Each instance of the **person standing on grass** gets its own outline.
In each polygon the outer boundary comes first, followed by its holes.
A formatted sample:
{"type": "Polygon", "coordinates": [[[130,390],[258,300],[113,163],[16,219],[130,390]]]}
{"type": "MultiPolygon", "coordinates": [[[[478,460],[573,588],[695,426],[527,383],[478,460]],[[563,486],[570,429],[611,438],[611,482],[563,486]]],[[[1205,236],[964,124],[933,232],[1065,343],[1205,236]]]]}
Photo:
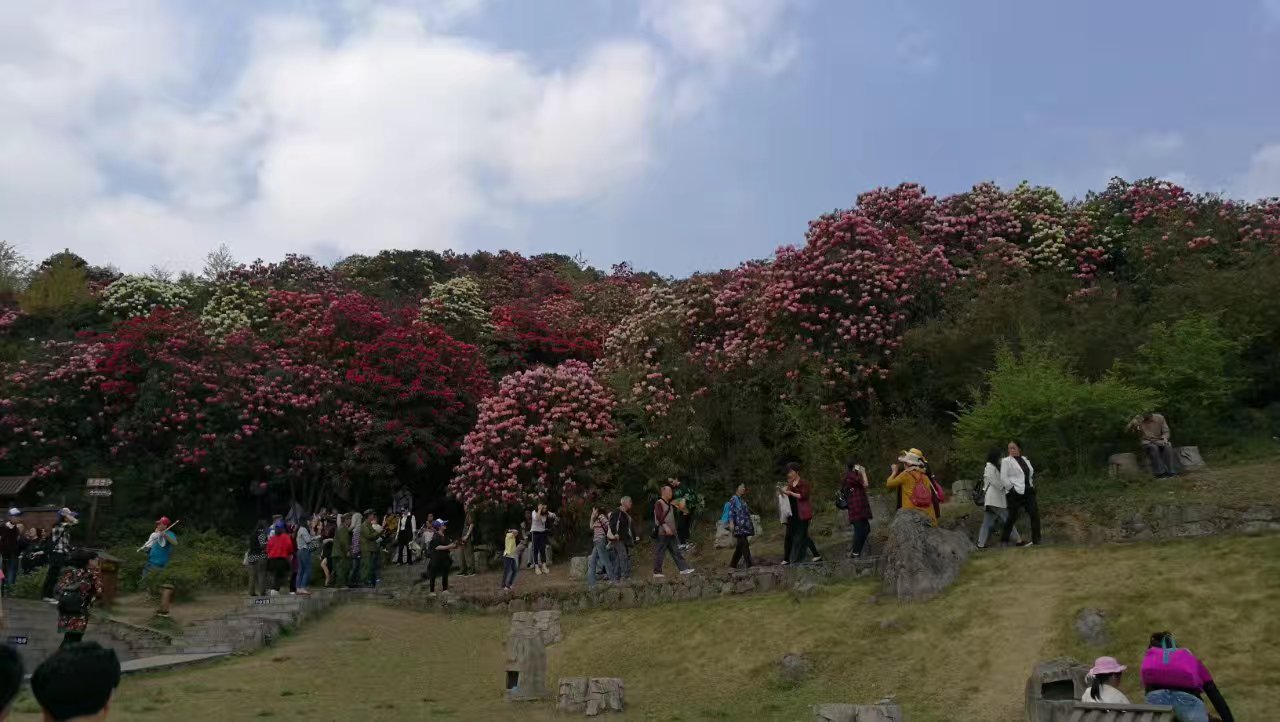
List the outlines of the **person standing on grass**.
{"type": "MultiPolygon", "coordinates": [[[[1008,487],[1001,473],[1001,452],[999,448],[992,448],[988,453],[983,475],[984,495],[984,518],[979,532],[977,549],[986,549],[992,530],[1002,530],[1008,519],[1007,500],[1008,487]]],[[[1014,543],[1021,544],[1021,538],[1015,527],[1010,538],[1014,543]]]]}
{"type": "Polygon", "coordinates": [[[546,503],[539,503],[531,514],[530,521],[530,528],[533,540],[533,564],[536,574],[549,574],[546,555],[549,536],[548,524],[553,523],[558,519],[556,514],[549,511],[546,503]]]}
{"type": "Polygon", "coordinates": [[[740,560],[744,560],[748,569],[753,565],[749,541],[755,533],[754,523],[751,516],[749,507],[745,499],[746,489],[745,484],[739,484],[734,495],[729,502],[729,516],[728,527],[735,539],[735,548],[729,564],[730,569],[737,569],[740,560]]]}
{"type": "Polygon", "coordinates": [[[56,604],[57,600],[53,598],[54,588],[61,575],[64,566],[73,548],[71,536],[71,529],[77,522],[77,515],[69,509],[64,507],[58,513],[57,518],[52,530],[49,545],[49,564],[42,590],[44,601],[51,604],[56,604]]]}
{"type": "Polygon", "coordinates": [[[503,591],[511,591],[514,584],[519,566],[520,547],[519,534],[518,530],[513,528],[506,531],[504,541],[503,564],[503,572],[501,587],[503,591]]]}
{"type": "Polygon", "coordinates": [[[1006,496],[1009,508],[1002,535],[1002,542],[1006,543],[1010,541],[1019,512],[1025,508],[1030,520],[1032,539],[1024,546],[1031,546],[1042,543],[1041,534],[1041,524],[1034,481],[1034,468],[1030,461],[1023,455],[1020,441],[1014,440],[1008,443],[1008,456],[1001,461],[1001,477],[1008,492],[1006,496]]]}
{"type": "Polygon", "coordinates": [[[58,618],[57,631],[63,635],[62,648],[81,641],[88,625],[91,610],[95,602],[101,598],[103,593],[101,578],[97,568],[97,553],[86,550],[77,550],[68,559],[69,567],[56,584],[58,618]]]}
{"type": "Polygon", "coordinates": [[[457,542],[460,546],[461,554],[462,569],[459,576],[464,577],[470,577],[476,575],[476,566],[474,549],[475,533],[475,516],[473,510],[469,510],[465,513],[462,533],[457,542]]]}
{"type": "Polygon", "coordinates": [[[686,575],[691,573],[695,570],[688,566],[679,548],[676,516],[677,512],[672,502],[673,490],[669,484],[661,487],[660,498],[655,504],[653,518],[656,533],[655,556],[653,568],[654,579],[664,578],[663,569],[666,554],[670,554],[680,573],[686,575]]]}
{"type": "Polygon", "coordinates": [[[630,578],[632,571],[631,565],[632,549],[637,540],[632,529],[632,521],[629,513],[632,507],[632,500],[629,496],[625,496],[620,499],[619,507],[610,514],[608,520],[608,538],[614,558],[614,564],[615,576],[611,577],[615,581],[630,578]]]}
{"type": "Polygon", "coordinates": [[[441,580],[441,592],[448,592],[448,577],[452,564],[451,551],[457,546],[448,539],[447,530],[447,520],[439,519],[434,522],[435,529],[428,550],[428,569],[426,575],[429,585],[429,593],[434,596],[437,577],[441,580]]]}
{"type": "Polygon", "coordinates": [[[172,525],[168,517],[163,516],[157,521],[155,530],[139,551],[147,551],[148,555],[147,561],[144,565],[139,582],[139,586],[143,585],[151,572],[166,569],[173,548],[178,543],[176,535],[171,529],[172,525]]]}
{"type": "Polygon", "coordinates": [[[1141,445],[1149,460],[1152,473],[1156,479],[1178,477],[1175,468],[1169,426],[1164,416],[1154,412],[1148,412],[1130,421],[1129,428],[1140,433],[1141,445]]]}
{"type": "Polygon", "coordinates": [[[851,460],[846,463],[846,471],[841,491],[847,505],[847,518],[853,529],[853,535],[849,558],[854,559],[860,558],[866,546],[870,531],[870,522],[873,517],[867,490],[869,486],[869,480],[864,467],[851,460]]]}
{"type": "Polygon", "coordinates": [[[1177,647],[1171,632],[1164,631],[1151,634],[1149,645],[1140,667],[1141,684],[1148,704],[1173,706],[1179,722],[1209,722],[1208,712],[1201,695],[1209,699],[1222,722],[1234,722],[1233,715],[1207,668],[1189,649],[1177,647]]]}
{"type": "Polygon", "coordinates": [[[82,722],[106,720],[109,715],[110,703],[121,677],[121,666],[115,651],[103,647],[95,642],[86,642],[62,649],[40,664],[31,677],[31,690],[39,705],[45,722],[82,722]]]}
{"type": "Polygon", "coordinates": [[[280,590],[287,582],[290,575],[293,555],[295,550],[292,536],[287,531],[282,521],[277,523],[267,543],[267,561],[269,572],[271,576],[271,584],[268,594],[272,596],[278,595],[280,590]]]}
{"type": "Polygon", "coordinates": [[[937,522],[936,497],[932,482],[924,470],[924,457],[914,451],[903,451],[898,463],[891,465],[890,477],[886,484],[887,488],[898,490],[899,503],[900,509],[913,509],[927,516],[936,527],[937,522]]]}
{"type": "Polygon", "coordinates": [[[597,566],[603,566],[608,579],[613,580],[618,579],[618,574],[615,560],[610,551],[610,524],[609,517],[601,508],[593,507],[591,511],[591,525],[593,544],[593,548],[587,562],[587,586],[593,589],[597,580],[597,566]]]}
{"type": "Polygon", "coordinates": [[[23,536],[25,531],[21,522],[21,512],[17,507],[9,509],[7,520],[0,527],[0,569],[3,573],[3,588],[5,593],[10,593],[19,576],[21,567],[20,558],[23,536]]]}
{"type": "Polygon", "coordinates": [[[789,498],[790,512],[790,522],[787,530],[791,537],[789,547],[791,557],[782,563],[799,563],[805,551],[811,552],[811,562],[821,562],[822,558],[808,531],[813,515],[811,500],[812,488],[807,480],[803,479],[800,473],[800,465],[795,462],[787,463],[787,482],[782,492],[789,498]]]}

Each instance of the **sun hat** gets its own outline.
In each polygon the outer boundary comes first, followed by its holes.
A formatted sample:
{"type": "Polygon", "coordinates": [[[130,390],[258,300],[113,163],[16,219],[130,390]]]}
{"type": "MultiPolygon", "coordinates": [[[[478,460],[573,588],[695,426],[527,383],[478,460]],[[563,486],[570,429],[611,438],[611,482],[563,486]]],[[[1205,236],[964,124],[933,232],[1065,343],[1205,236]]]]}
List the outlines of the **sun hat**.
{"type": "Polygon", "coordinates": [[[16,507],[11,507],[8,512],[8,515],[12,517],[18,516],[22,513],[20,509],[16,507]]]}
{"type": "Polygon", "coordinates": [[[923,466],[924,462],[923,457],[916,448],[908,451],[904,451],[899,458],[899,461],[910,466],[923,466]]]}
{"type": "Polygon", "coordinates": [[[1100,675],[1106,675],[1124,672],[1128,668],[1121,664],[1113,657],[1108,656],[1104,656],[1096,659],[1094,666],[1089,671],[1088,675],[1091,677],[1096,677],[1100,675]]]}

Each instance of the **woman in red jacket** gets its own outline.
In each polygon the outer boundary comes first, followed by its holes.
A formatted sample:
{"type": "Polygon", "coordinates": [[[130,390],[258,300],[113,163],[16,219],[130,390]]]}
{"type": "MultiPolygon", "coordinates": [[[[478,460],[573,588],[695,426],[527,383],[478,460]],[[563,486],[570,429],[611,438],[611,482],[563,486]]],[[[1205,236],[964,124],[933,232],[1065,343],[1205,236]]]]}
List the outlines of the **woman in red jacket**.
{"type": "Polygon", "coordinates": [[[288,582],[292,568],[292,559],[294,552],[294,541],[282,522],[278,522],[267,544],[267,556],[268,570],[273,579],[272,586],[268,593],[273,596],[278,594],[282,585],[288,582]]]}
{"type": "Polygon", "coordinates": [[[822,559],[808,532],[813,513],[811,502],[811,485],[799,475],[800,465],[795,462],[787,464],[787,484],[781,492],[790,498],[791,516],[786,530],[791,542],[785,546],[790,550],[791,559],[784,560],[782,564],[799,563],[806,550],[811,552],[813,562],[820,562],[822,559]]]}

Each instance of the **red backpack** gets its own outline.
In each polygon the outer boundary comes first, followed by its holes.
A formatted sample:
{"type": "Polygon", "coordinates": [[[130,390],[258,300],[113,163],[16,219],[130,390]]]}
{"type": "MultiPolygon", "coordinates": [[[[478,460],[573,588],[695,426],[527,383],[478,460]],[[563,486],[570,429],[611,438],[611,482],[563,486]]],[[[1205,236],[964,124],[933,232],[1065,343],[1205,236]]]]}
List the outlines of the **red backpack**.
{"type": "Polygon", "coordinates": [[[932,507],[934,499],[934,492],[932,482],[921,472],[914,469],[910,472],[915,483],[910,494],[910,502],[915,507],[923,509],[932,507]]]}

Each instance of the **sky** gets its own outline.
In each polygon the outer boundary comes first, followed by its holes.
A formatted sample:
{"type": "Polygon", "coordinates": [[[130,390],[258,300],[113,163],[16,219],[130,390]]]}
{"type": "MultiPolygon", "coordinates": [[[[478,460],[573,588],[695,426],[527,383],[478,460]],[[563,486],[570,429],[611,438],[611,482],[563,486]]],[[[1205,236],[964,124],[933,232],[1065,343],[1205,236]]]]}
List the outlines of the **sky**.
{"type": "Polygon", "coordinates": [[[620,262],[674,276],[728,267],[802,241],[809,219],[851,204],[863,190],[914,180],[938,195],[962,191],[981,181],[1051,185],[1070,197],[1104,187],[1109,177],[1163,177],[1198,191],[1251,199],[1280,193],[1280,0],[1082,0],[1048,3],[1015,0],[172,0],[5,0],[0,3],[0,237],[36,261],[68,246],[91,262],[131,271],[200,269],[205,254],[222,243],[241,261],[302,253],[324,262],[392,247],[577,254],[599,268],[620,262]]]}

